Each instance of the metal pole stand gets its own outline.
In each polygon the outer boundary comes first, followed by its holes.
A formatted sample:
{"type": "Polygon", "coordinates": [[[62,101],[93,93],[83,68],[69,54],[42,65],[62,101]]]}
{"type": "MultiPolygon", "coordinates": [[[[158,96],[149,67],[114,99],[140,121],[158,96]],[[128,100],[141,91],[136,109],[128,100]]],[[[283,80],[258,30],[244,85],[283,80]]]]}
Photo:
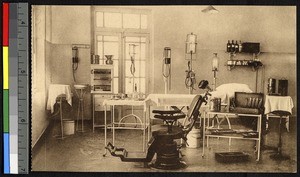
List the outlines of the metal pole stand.
{"type": "Polygon", "coordinates": [[[87,87],[82,87],[84,88],[75,88],[76,94],[79,99],[78,105],[78,109],[76,125],[76,131],[79,132],[85,132],[84,129],[84,117],[83,119],[84,113],[84,102],[85,88],[87,87]],[[80,115],[81,117],[81,129],[79,129],[79,125],[80,115]]]}

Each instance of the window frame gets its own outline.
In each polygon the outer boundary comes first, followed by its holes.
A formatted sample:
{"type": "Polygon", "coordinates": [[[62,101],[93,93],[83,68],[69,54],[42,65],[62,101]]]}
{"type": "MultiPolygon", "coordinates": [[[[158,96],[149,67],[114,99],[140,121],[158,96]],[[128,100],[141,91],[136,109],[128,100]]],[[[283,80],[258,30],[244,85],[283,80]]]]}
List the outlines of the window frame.
{"type": "MultiPolygon", "coordinates": [[[[145,94],[148,94],[150,90],[149,88],[150,76],[151,68],[149,67],[152,62],[150,51],[150,45],[151,25],[150,27],[151,21],[151,10],[145,9],[139,9],[123,7],[110,7],[96,6],[92,6],[91,10],[92,18],[91,18],[93,26],[91,28],[92,36],[91,40],[93,45],[91,49],[91,53],[96,53],[97,49],[97,35],[117,35],[121,37],[119,49],[119,55],[118,78],[119,78],[118,85],[118,91],[121,93],[125,93],[126,88],[125,87],[126,80],[125,65],[126,61],[125,52],[125,37],[146,37],[145,62],[145,94]],[[102,27],[97,27],[96,14],[98,12],[102,12],[121,13],[122,23],[120,28],[102,27]],[[123,14],[132,14],[147,15],[147,29],[142,29],[140,24],[140,29],[132,28],[123,28],[123,14]]],[[[103,20],[103,24],[105,23],[103,20]]]]}

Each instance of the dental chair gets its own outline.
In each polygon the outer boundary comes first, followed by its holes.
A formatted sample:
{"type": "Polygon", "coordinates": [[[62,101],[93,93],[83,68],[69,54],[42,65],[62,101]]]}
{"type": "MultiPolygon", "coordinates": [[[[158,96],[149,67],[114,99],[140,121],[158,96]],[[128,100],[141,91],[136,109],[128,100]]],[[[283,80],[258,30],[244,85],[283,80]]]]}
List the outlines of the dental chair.
{"type": "Polygon", "coordinates": [[[165,123],[164,125],[160,125],[158,129],[152,132],[152,136],[148,144],[148,148],[147,153],[133,153],[129,152],[124,148],[120,148],[116,147],[110,143],[107,144],[106,148],[112,156],[118,157],[124,162],[144,162],[145,166],[149,163],[150,167],[168,170],[173,169],[177,169],[186,167],[185,162],[181,160],[180,155],[180,146],[178,146],[175,140],[182,139],[186,142],[188,133],[191,131],[196,121],[200,115],[200,111],[199,110],[202,104],[203,103],[207,104],[207,96],[211,94],[208,92],[212,90],[208,87],[208,81],[202,80],[199,84],[199,88],[207,90],[204,96],[200,95],[196,95],[193,100],[186,115],[181,112],[181,110],[153,110],[154,118],[163,120],[165,123]],[[182,125],[174,126],[174,124],[178,119],[182,119],[185,118],[182,125]],[[152,159],[156,153],[156,159],[151,163],[152,159]]]}

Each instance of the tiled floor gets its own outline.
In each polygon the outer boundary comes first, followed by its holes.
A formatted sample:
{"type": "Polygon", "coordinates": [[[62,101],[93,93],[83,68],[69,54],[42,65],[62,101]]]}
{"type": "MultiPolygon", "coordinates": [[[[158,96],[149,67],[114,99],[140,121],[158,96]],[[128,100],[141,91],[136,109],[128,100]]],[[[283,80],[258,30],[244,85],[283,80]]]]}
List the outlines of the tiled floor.
{"type": "MultiPolygon", "coordinates": [[[[121,160],[108,154],[106,157],[103,157],[104,149],[104,133],[103,129],[98,129],[93,133],[88,122],[86,125],[86,133],[77,133],[63,140],[58,140],[53,137],[53,132],[55,129],[41,140],[41,145],[32,152],[32,171],[49,171],[104,172],[165,172],[165,170],[160,170],[149,168],[144,168],[143,164],[139,163],[121,162],[121,160]]],[[[280,172],[289,173],[296,172],[297,167],[296,124],[291,123],[291,131],[283,133],[283,152],[291,157],[288,161],[275,161],[268,157],[272,154],[272,150],[263,150],[261,154],[261,161],[255,162],[256,155],[254,152],[254,142],[247,140],[232,140],[231,151],[242,151],[250,154],[250,161],[241,163],[220,163],[215,160],[215,152],[221,152],[228,151],[228,140],[215,138],[210,140],[210,147],[205,149],[205,156],[202,158],[202,147],[194,149],[188,148],[182,148],[183,159],[188,165],[188,167],[180,170],[173,170],[177,172],[261,172],[282,173],[280,172]]],[[[141,131],[125,130],[117,130],[116,146],[125,147],[129,150],[141,150],[141,131]]],[[[278,138],[277,132],[278,128],[278,121],[270,122],[270,132],[264,137],[266,145],[277,146],[278,138]]],[[[111,138],[110,131],[108,137],[111,138]]]]}

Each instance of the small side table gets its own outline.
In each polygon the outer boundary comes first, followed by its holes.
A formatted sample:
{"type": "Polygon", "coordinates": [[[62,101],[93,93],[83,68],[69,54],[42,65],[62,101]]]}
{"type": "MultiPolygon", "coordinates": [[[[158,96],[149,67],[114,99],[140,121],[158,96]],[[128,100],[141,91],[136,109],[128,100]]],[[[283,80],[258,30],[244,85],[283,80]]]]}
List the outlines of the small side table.
{"type": "Polygon", "coordinates": [[[269,118],[285,118],[286,120],[285,125],[288,132],[289,132],[289,121],[290,115],[280,116],[273,114],[272,112],[277,110],[286,111],[292,113],[292,108],[294,107],[292,98],[289,96],[274,96],[266,95],[265,104],[266,123],[266,130],[270,129],[269,128],[268,121],[269,123],[269,118]]]}
{"type": "Polygon", "coordinates": [[[76,131],[79,132],[84,132],[84,123],[83,119],[84,115],[84,96],[86,91],[87,85],[74,85],[76,94],[79,100],[78,107],[77,119],[76,126],[76,131]],[[81,116],[81,129],[79,129],[79,124],[80,114],[81,116]]]}
{"type": "Polygon", "coordinates": [[[279,128],[278,135],[279,139],[278,141],[278,145],[274,154],[269,157],[273,159],[274,160],[280,160],[278,161],[284,160],[288,160],[290,156],[284,155],[282,153],[282,132],[281,127],[283,118],[286,118],[286,127],[289,132],[289,126],[288,128],[289,122],[289,118],[292,113],[292,108],[294,107],[292,98],[289,96],[274,96],[266,95],[265,104],[265,113],[267,116],[267,121],[266,128],[268,131],[268,121],[269,117],[272,117],[279,118],[280,123],[279,124],[279,128]]]}

